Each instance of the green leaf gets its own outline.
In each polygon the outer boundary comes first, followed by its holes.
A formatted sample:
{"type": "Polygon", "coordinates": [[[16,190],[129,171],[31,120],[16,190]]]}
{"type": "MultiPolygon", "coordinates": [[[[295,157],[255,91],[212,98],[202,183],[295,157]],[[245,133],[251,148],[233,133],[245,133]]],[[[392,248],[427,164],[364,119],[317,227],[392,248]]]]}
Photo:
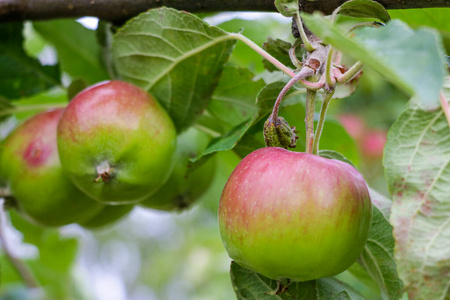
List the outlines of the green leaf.
{"type": "Polygon", "coordinates": [[[389,13],[393,19],[399,19],[406,23],[413,28],[426,26],[435,28],[441,31],[445,31],[450,33],[450,22],[448,22],[448,17],[450,14],[450,8],[442,8],[428,8],[412,9],[402,10],[398,9],[394,10],[390,10],[389,13]]]}
{"type": "Polygon", "coordinates": [[[56,49],[62,70],[68,74],[73,78],[85,79],[90,85],[109,78],[102,63],[100,57],[100,47],[97,41],[95,31],[86,28],[82,25],[74,20],[65,19],[67,20],[58,20],[35,22],[33,24],[34,29],[44,37],[48,41],[53,44],[56,49]]]}
{"type": "Polygon", "coordinates": [[[74,238],[68,238],[62,237],[57,229],[51,228],[46,228],[39,226],[27,221],[14,211],[10,211],[10,216],[11,222],[15,229],[19,230],[23,235],[24,242],[34,245],[39,249],[39,264],[48,268],[55,272],[62,273],[68,273],[75,260],[78,249],[78,241],[74,238]]]}
{"type": "Polygon", "coordinates": [[[70,271],[71,267],[75,261],[78,249],[78,242],[76,238],[65,238],[60,235],[56,230],[48,230],[45,235],[38,245],[40,256],[40,262],[47,267],[51,268],[52,270],[64,273],[68,273],[70,271]]]}
{"type": "MultiPolygon", "coordinates": [[[[294,69],[296,69],[291,60],[289,54],[290,49],[295,46],[295,51],[296,57],[301,59],[302,55],[305,54],[305,50],[300,44],[299,39],[297,39],[295,45],[280,39],[275,39],[268,37],[267,41],[261,47],[278,60],[285,65],[294,69]]],[[[263,61],[264,67],[268,70],[272,72],[278,70],[274,65],[264,58],[263,61]]]]}
{"type": "Polygon", "coordinates": [[[0,103],[0,119],[12,115],[14,115],[15,118],[19,120],[23,120],[34,115],[39,112],[54,109],[65,107],[67,104],[67,94],[65,90],[61,89],[54,89],[45,92],[28,97],[24,98],[14,101],[14,105],[6,106],[5,104],[2,108],[0,103]]]}
{"type": "MultiPolygon", "coordinates": [[[[264,87],[259,93],[256,100],[258,111],[253,117],[253,118],[235,127],[227,133],[217,138],[213,139],[207,149],[203,153],[202,155],[193,160],[194,162],[200,160],[202,156],[208,155],[220,151],[224,151],[233,149],[249,129],[267,116],[271,112],[276,99],[280,91],[284,87],[285,83],[281,82],[275,82],[264,87]]],[[[282,105],[291,105],[303,101],[305,92],[303,89],[297,90],[292,88],[286,95],[282,105]]]]}
{"type": "MultiPolygon", "coordinates": [[[[329,118],[325,122],[319,145],[319,149],[326,149],[335,151],[343,155],[352,162],[355,166],[359,166],[359,162],[360,160],[358,151],[355,142],[339,122],[329,118]]],[[[305,119],[305,108],[302,102],[302,104],[287,107],[280,109],[280,116],[284,117],[290,125],[296,127],[296,131],[299,138],[297,141],[297,147],[292,151],[305,152],[305,133],[306,131],[304,117],[305,119]]],[[[332,101],[330,105],[333,105],[334,101],[332,101]]]]}
{"type": "Polygon", "coordinates": [[[114,38],[113,45],[114,60],[119,75],[125,80],[133,83],[148,91],[162,104],[174,121],[178,131],[182,130],[192,124],[207,106],[215,88],[219,81],[223,66],[229,57],[235,43],[227,33],[218,28],[210,26],[194,15],[167,8],[159,8],[144,13],[134,18],[118,31],[114,38]]]}
{"type": "Polygon", "coordinates": [[[287,17],[291,17],[296,15],[299,10],[299,2],[296,0],[275,0],[275,2],[274,3],[277,9],[283,16],[287,17]]]}
{"type": "Polygon", "coordinates": [[[14,108],[14,107],[11,103],[11,102],[7,100],[7,99],[0,96],[0,123],[11,116],[10,110],[14,108]]]}
{"type": "Polygon", "coordinates": [[[362,61],[366,66],[375,70],[400,88],[416,96],[417,100],[424,109],[431,110],[439,108],[439,91],[444,77],[444,65],[442,45],[439,36],[432,31],[427,29],[412,30],[400,21],[395,20],[380,28],[364,28],[357,32],[354,39],[349,38],[329,21],[317,14],[311,15],[302,14],[303,18],[309,28],[325,42],[330,44],[352,58],[362,61]]]}
{"type": "Polygon", "coordinates": [[[77,94],[83,90],[88,87],[88,83],[85,81],[81,79],[76,79],[74,80],[73,80],[67,89],[67,97],[69,100],[69,101],[73,99],[77,94]]]}
{"type": "Polygon", "coordinates": [[[387,220],[389,220],[391,207],[392,205],[392,200],[389,199],[383,195],[371,188],[369,188],[369,191],[372,202],[374,204],[387,220]]]}
{"type": "Polygon", "coordinates": [[[378,2],[370,0],[353,0],[351,1],[347,1],[342,4],[339,9],[339,14],[345,15],[357,18],[375,18],[383,22],[387,22],[390,20],[390,16],[384,7],[378,2]]]}
{"type": "MultiPolygon", "coordinates": [[[[400,299],[403,293],[403,285],[398,275],[396,263],[394,259],[394,239],[392,233],[392,227],[384,215],[377,206],[377,202],[374,202],[372,220],[367,243],[358,261],[361,265],[377,283],[384,299],[400,299]]],[[[373,193],[371,190],[371,198],[373,197],[373,193]]]]}
{"type": "Polygon", "coordinates": [[[306,300],[345,299],[364,299],[364,297],[348,285],[334,278],[323,278],[315,280],[303,282],[293,282],[289,285],[287,290],[282,293],[273,296],[268,294],[274,291],[277,287],[277,281],[265,277],[257,273],[239,266],[236,262],[231,262],[231,280],[238,300],[268,300],[277,299],[281,300],[302,299],[306,300]]]}
{"type": "Polygon", "coordinates": [[[263,80],[253,81],[254,74],[246,69],[231,67],[225,67],[219,84],[215,90],[210,103],[209,102],[208,110],[214,117],[224,123],[230,128],[234,127],[251,118],[257,112],[257,108],[255,100],[257,94],[265,85],[263,80]]]}
{"type": "Polygon", "coordinates": [[[340,153],[332,150],[320,150],[319,152],[319,156],[330,159],[333,159],[342,161],[356,168],[350,160],[345,157],[340,153]]]}
{"type": "Polygon", "coordinates": [[[450,295],[449,284],[450,254],[449,240],[450,230],[450,129],[442,109],[434,112],[425,111],[412,103],[400,116],[389,131],[383,159],[385,170],[385,175],[389,190],[393,197],[390,221],[394,228],[394,235],[396,242],[395,253],[399,274],[408,290],[411,299],[448,299],[450,295]]]}
{"type": "Polygon", "coordinates": [[[22,33],[23,27],[23,23],[6,23],[0,25],[0,81],[0,95],[6,98],[13,99],[32,95],[46,90],[52,87],[60,84],[60,74],[57,66],[42,66],[39,61],[28,56],[23,49],[23,38],[22,33]]]}

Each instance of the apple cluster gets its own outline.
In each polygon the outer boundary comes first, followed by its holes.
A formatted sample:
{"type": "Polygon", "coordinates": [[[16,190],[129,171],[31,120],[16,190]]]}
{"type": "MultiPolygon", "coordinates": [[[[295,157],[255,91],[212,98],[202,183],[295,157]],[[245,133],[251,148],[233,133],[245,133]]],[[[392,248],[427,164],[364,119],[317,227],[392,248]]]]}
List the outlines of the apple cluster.
{"type": "Polygon", "coordinates": [[[207,189],[212,180],[214,159],[187,175],[188,158],[198,155],[208,144],[209,136],[192,128],[178,135],[170,117],[157,101],[148,93],[132,84],[120,81],[107,81],[87,88],[74,97],[65,109],[58,109],[37,114],[16,128],[4,141],[4,148],[0,156],[0,177],[5,180],[16,202],[18,211],[29,220],[43,226],[60,226],[72,223],[77,223],[87,228],[97,228],[114,222],[129,213],[136,204],[149,208],[169,211],[188,207],[207,189]]]}

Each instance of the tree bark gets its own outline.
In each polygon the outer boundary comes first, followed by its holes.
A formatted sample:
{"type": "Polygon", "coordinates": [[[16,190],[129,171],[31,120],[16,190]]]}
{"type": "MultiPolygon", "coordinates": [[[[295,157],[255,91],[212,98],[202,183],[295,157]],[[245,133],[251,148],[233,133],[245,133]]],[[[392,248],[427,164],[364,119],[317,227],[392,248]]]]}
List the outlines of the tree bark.
{"type": "MultiPolygon", "coordinates": [[[[195,13],[200,12],[239,11],[277,11],[272,0],[159,0],[42,0],[0,0],[0,22],[18,21],[27,20],[39,20],[74,17],[91,16],[97,17],[102,20],[115,21],[122,21],[127,19],[151,8],[166,6],[195,13]]],[[[377,0],[388,9],[403,9],[437,7],[450,7],[450,0],[377,0]]],[[[320,0],[314,1],[300,0],[300,4],[303,10],[309,12],[316,10],[329,14],[338,6],[346,0],[320,0]]]]}

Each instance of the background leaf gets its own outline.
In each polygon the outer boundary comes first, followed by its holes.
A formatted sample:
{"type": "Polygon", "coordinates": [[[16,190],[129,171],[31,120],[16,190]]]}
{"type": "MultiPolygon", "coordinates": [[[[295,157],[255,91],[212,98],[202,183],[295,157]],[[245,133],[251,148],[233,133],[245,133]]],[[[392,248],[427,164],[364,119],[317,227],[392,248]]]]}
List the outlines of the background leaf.
{"type": "Polygon", "coordinates": [[[439,36],[427,29],[412,30],[400,21],[394,20],[381,28],[364,28],[355,33],[355,39],[350,39],[336,27],[317,13],[313,15],[302,15],[308,27],[326,42],[332,45],[352,58],[362,61],[366,66],[375,70],[400,88],[414,94],[422,107],[429,110],[439,108],[439,91],[444,77],[444,61],[442,55],[442,45],[439,36]]]}
{"type": "Polygon", "coordinates": [[[274,3],[279,12],[284,16],[287,17],[295,16],[299,10],[299,4],[297,0],[275,0],[274,3]]]}
{"type": "Polygon", "coordinates": [[[383,159],[385,174],[389,190],[393,197],[390,221],[394,228],[394,235],[396,242],[395,255],[398,265],[398,271],[407,288],[410,299],[448,299],[450,295],[449,283],[450,279],[450,175],[450,132],[447,121],[442,110],[431,112],[425,111],[412,104],[400,116],[390,129],[383,159]]]}
{"type": "Polygon", "coordinates": [[[284,293],[272,296],[266,293],[271,292],[277,288],[277,282],[250,270],[244,268],[232,261],[231,268],[231,277],[234,289],[238,300],[266,300],[277,299],[281,300],[287,299],[322,300],[329,299],[363,299],[365,298],[348,285],[334,278],[323,278],[315,280],[303,282],[292,282],[284,293]]]}
{"type": "Polygon", "coordinates": [[[390,16],[384,7],[379,2],[368,0],[353,0],[351,1],[346,1],[341,5],[339,10],[339,14],[345,15],[358,18],[375,18],[383,22],[387,22],[390,20],[390,16]]]}
{"type": "MultiPolygon", "coordinates": [[[[268,37],[267,41],[261,47],[282,63],[287,66],[293,69],[296,69],[291,60],[289,54],[289,50],[293,47],[295,47],[295,53],[297,58],[301,61],[303,56],[306,52],[301,45],[300,39],[297,39],[294,45],[286,41],[279,39],[275,39],[268,37]]],[[[264,67],[268,70],[272,72],[278,70],[274,65],[264,58],[263,61],[264,67]]]]}
{"type": "MultiPolygon", "coordinates": [[[[364,269],[365,268],[370,275],[377,283],[381,292],[383,299],[400,299],[403,293],[403,285],[397,273],[397,267],[394,258],[394,239],[392,233],[392,227],[389,222],[374,202],[372,220],[371,226],[367,243],[358,261],[364,269]]],[[[373,193],[371,191],[371,198],[373,193]]]]}
{"type": "Polygon", "coordinates": [[[0,25],[0,75],[0,95],[6,98],[13,99],[32,95],[43,91],[52,87],[60,84],[60,74],[57,66],[42,66],[39,61],[28,56],[23,49],[23,39],[22,35],[23,23],[6,23],[0,25]]]}
{"type": "Polygon", "coordinates": [[[210,26],[194,15],[167,8],[161,8],[148,11],[131,20],[116,33],[113,43],[113,51],[115,64],[118,72],[122,79],[132,82],[148,91],[165,107],[179,131],[193,123],[206,107],[219,80],[223,66],[231,54],[235,41],[229,40],[227,33],[218,28],[210,26]]]}
{"type": "MultiPolygon", "coordinates": [[[[275,36],[279,38],[287,39],[292,38],[289,29],[288,31],[290,25],[282,25],[273,18],[268,17],[264,18],[260,18],[255,20],[245,20],[236,18],[218,25],[218,27],[228,32],[239,32],[254,42],[258,45],[263,45],[268,36],[275,36]]],[[[256,74],[264,71],[263,63],[260,55],[244,43],[239,42],[236,45],[230,57],[229,63],[235,66],[246,68],[256,74]]]]}
{"type": "Polygon", "coordinates": [[[399,19],[411,26],[415,28],[425,26],[432,27],[437,29],[441,31],[445,31],[450,33],[450,22],[448,22],[448,17],[450,14],[450,8],[419,8],[421,9],[394,10],[390,10],[389,13],[392,18],[399,19]]]}
{"type": "MultiPolygon", "coordinates": [[[[264,87],[258,94],[256,102],[258,110],[256,114],[254,114],[253,118],[233,128],[232,130],[221,136],[212,140],[207,148],[202,155],[192,161],[198,161],[203,156],[211,154],[215,152],[229,150],[233,149],[251,127],[255,125],[266,117],[272,110],[276,98],[283,87],[286,84],[282,82],[275,82],[264,87]]],[[[292,89],[286,94],[285,99],[282,103],[282,106],[290,105],[304,101],[305,95],[304,89],[292,89]]],[[[262,126],[260,126],[260,127],[262,131],[262,126]]]]}
{"type": "Polygon", "coordinates": [[[257,112],[257,108],[255,99],[257,94],[265,85],[262,79],[255,81],[253,79],[255,75],[246,69],[231,67],[225,67],[219,84],[213,94],[211,102],[209,103],[208,110],[216,119],[221,121],[229,129],[236,126],[249,119],[257,112]]]}
{"type": "Polygon", "coordinates": [[[74,20],[66,19],[64,20],[54,20],[50,21],[34,22],[33,26],[35,30],[55,47],[58,55],[58,59],[61,65],[61,69],[75,79],[82,79],[91,84],[105,80],[109,78],[101,61],[101,54],[100,47],[97,41],[95,31],[86,28],[74,20]]]}
{"type": "Polygon", "coordinates": [[[354,167],[355,167],[351,161],[342,155],[342,154],[332,150],[320,150],[318,155],[325,158],[339,160],[344,162],[354,167]]]}

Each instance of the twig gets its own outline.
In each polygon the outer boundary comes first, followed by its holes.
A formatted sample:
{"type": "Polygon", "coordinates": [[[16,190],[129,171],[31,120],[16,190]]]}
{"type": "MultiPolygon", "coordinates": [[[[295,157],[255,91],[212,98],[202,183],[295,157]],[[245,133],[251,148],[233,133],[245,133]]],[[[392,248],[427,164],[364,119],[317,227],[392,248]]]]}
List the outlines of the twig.
{"type": "Polygon", "coordinates": [[[255,43],[246,37],[241,34],[233,33],[229,33],[229,36],[237,40],[239,40],[243,42],[262,56],[270,62],[276,67],[283,72],[291,77],[295,77],[295,73],[263,49],[260,47],[255,43]]]}
{"type": "Polygon", "coordinates": [[[15,257],[10,249],[6,240],[4,229],[6,225],[6,216],[4,210],[4,200],[1,200],[0,203],[1,208],[0,209],[0,243],[6,256],[12,265],[28,288],[34,289],[39,287],[34,277],[31,272],[25,264],[19,259],[15,257]]]}
{"type": "Polygon", "coordinates": [[[306,153],[310,153],[310,155],[313,151],[314,135],[314,115],[315,109],[316,91],[311,90],[307,90],[306,114],[305,122],[306,124],[306,153]]]}
{"type": "Polygon", "coordinates": [[[289,81],[283,88],[280,92],[275,102],[272,113],[272,116],[277,117],[278,117],[278,112],[281,102],[286,94],[292,86],[300,80],[300,79],[309,77],[314,75],[314,70],[306,66],[304,66],[300,71],[299,73],[295,74],[295,76],[289,80],[289,81]]]}
{"type": "Polygon", "coordinates": [[[302,41],[305,49],[309,52],[314,52],[312,51],[316,50],[312,45],[308,38],[306,34],[303,26],[303,22],[299,14],[300,13],[297,13],[296,18],[297,25],[300,35],[302,41]]]}
{"type": "MultiPolygon", "coordinates": [[[[179,0],[137,0],[133,1],[125,0],[73,0],[69,1],[65,0],[0,0],[0,22],[4,22],[28,20],[38,20],[64,18],[73,18],[85,16],[92,16],[97,17],[102,20],[115,21],[123,21],[148,10],[148,9],[165,6],[194,13],[199,12],[240,11],[270,11],[275,12],[276,8],[273,0],[232,0],[228,1],[216,0],[183,1],[179,0]]],[[[392,0],[376,0],[387,9],[404,9],[434,7],[449,7],[449,0],[410,0],[406,1],[392,0]]],[[[342,4],[343,0],[312,1],[308,0],[299,0],[302,10],[306,12],[321,11],[326,14],[331,14],[335,8],[342,4]]]]}
{"type": "Polygon", "coordinates": [[[321,108],[319,120],[318,124],[317,124],[315,136],[313,147],[313,154],[318,154],[319,150],[319,142],[322,132],[326,116],[327,109],[330,102],[335,91],[333,88],[331,91],[329,91],[325,94],[321,108]]]}

